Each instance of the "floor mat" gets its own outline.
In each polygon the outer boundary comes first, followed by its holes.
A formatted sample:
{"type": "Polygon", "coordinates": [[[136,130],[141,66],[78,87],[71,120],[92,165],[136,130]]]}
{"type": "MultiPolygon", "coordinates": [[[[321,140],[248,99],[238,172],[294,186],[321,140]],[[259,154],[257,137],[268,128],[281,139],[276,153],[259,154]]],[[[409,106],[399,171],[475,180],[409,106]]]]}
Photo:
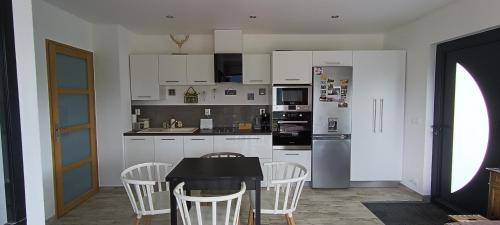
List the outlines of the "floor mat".
{"type": "Polygon", "coordinates": [[[431,203],[413,202],[365,202],[364,205],[386,225],[442,225],[448,222],[447,214],[454,214],[431,203]]]}

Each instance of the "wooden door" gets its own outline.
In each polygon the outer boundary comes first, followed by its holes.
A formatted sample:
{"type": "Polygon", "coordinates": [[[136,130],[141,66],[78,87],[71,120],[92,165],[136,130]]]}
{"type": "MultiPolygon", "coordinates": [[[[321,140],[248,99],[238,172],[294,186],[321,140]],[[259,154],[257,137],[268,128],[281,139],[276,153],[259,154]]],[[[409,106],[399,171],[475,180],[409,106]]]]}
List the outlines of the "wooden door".
{"type": "Polygon", "coordinates": [[[98,192],[98,181],[96,139],[93,68],[93,53],[48,40],[46,41],[50,100],[51,122],[51,128],[55,185],[56,210],[57,218],[62,216],[98,192]]]}

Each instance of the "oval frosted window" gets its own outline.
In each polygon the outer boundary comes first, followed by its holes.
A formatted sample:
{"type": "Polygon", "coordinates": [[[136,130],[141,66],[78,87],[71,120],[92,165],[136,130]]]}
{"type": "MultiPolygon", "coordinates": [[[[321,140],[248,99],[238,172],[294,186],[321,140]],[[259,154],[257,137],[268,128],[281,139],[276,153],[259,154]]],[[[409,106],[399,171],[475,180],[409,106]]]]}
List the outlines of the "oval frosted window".
{"type": "Polygon", "coordinates": [[[479,87],[469,72],[461,65],[457,62],[456,69],[455,94],[454,107],[453,138],[452,167],[451,193],[458,191],[470,182],[480,168],[485,156],[488,144],[489,136],[489,120],[485,100],[479,87]]]}

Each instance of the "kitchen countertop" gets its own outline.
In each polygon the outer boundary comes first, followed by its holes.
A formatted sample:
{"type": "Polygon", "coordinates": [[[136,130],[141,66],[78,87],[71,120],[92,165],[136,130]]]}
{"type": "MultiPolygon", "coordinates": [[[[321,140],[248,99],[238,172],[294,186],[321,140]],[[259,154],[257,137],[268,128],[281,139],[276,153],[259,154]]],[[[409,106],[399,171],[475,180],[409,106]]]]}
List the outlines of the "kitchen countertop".
{"type": "Polygon", "coordinates": [[[124,136],[181,136],[204,135],[271,135],[272,133],[271,131],[253,130],[242,130],[230,128],[214,128],[216,129],[204,130],[199,129],[193,133],[142,133],[135,131],[131,131],[123,133],[124,136]]]}

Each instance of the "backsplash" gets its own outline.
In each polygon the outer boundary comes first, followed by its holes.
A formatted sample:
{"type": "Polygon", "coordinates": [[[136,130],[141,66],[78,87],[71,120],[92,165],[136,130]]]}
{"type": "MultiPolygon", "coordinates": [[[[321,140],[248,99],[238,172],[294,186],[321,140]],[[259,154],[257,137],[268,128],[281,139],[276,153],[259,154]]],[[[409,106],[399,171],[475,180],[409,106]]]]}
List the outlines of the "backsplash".
{"type": "Polygon", "coordinates": [[[269,105],[271,102],[271,85],[245,85],[237,83],[217,83],[216,85],[204,86],[160,86],[160,100],[144,101],[145,100],[136,101],[132,101],[132,105],[269,105]],[[199,93],[198,103],[184,103],[184,93],[189,87],[193,87],[195,91],[199,93]],[[226,94],[226,91],[232,92],[232,94],[226,94]]]}
{"type": "Polygon", "coordinates": [[[267,113],[271,110],[269,105],[134,105],[132,108],[132,112],[137,108],[141,110],[141,114],[139,118],[150,118],[150,127],[162,127],[162,122],[170,120],[172,118],[182,121],[185,127],[199,127],[200,119],[205,118],[204,113],[204,109],[211,109],[211,117],[213,120],[214,127],[232,127],[234,123],[245,122],[253,122],[254,118],[259,114],[259,109],[265,108],[267,113]]]}

